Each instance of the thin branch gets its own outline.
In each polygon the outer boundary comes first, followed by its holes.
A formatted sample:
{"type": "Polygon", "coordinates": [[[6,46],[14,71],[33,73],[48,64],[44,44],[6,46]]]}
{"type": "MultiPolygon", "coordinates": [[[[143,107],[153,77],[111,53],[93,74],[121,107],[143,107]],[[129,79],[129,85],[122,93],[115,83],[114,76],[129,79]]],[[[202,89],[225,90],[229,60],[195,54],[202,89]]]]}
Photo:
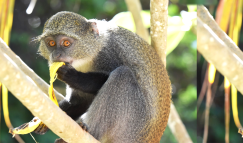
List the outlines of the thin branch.
{"type": "Polygon", "coordinates": [[[203,138],[203,143],[207,143],[208,135],[209,118],[210,109],[211,95],[211,84],[209,83],[207,91],[206,102],[205,117],[204,131],[203,138]]]}
{"type": "Polygon", "coordinates": [[[186,129],[179,116],[174,105],[172,103],[171,105],[171,109],[169,118],[168,123],[169,127],[171,131],[175,137],[177,139],[178,143],[194,143],[191,140],[190,136],[189,135],[186,130],[186,129]]]}
{"type": "MultiPolygon", "coordinates": [[[[202,54],[207,61],[213,64],[220,73],[228,78],[231,83],[243,94],[243,85],[242,87],[243,81],[243,77],[242,73],[243,69],[243,62],[239,56],[234,52],[235,51],[230,49],[226,43],[229,43],[229,38],[224,38],[224,40],[220,39],[215,33],[207,24],[202,21],[200,17],[198,17],[197,22],[197,35],[197,47],[198,51],[202,54]]],[[[242,53],[237,53],[239,54],[243,53],[240,51],[242,53]]]]}
{"type": "Polygon", "coordinates": [[[165,66],[166,60],[166,55],[167,37],[168,18],[168,0],[151,0],[150,4],[151,20],[151,32],[150,30],[151,38],[151,43],[152,47],[154,47],[161,59],[165,66]]]}
{"type": "Polygon", "coordinates": [[[197,110],[198,110],[204,97],[207,90],[208,84],[209,84],[208,79],[208,67],[207,65],[207,69],[205,74],[203,83],[200,94],[199,95],[197,103],[197,110]]]}
{"type": "MultiPolygon", "coordinates": [[[[150,19],[151,27],[151,46],[154,47],[162,62],[165,67],[166,65],[166,54],[167,28],[168,18],[167,20],[168,14],[167,10],[168,8],[168,0],[151,0],[150,3],[151,21],[150,19]]],[[[164,108],[166,109],[163,114],[164,115],[163,120],[167,122],[164,123],[168,123],[168,120],[171,110],[170,106],[168,106],[164,108]]],[[[167,125],[168,124],[163,124],[163,129],[164,131],[167,125]]],[[[171,99],[170,99],[166,101],[170,103],[166,105],[170,105],[171,103],[171,99]]]]}
{"type": "MultiPolygon", "coordinates": [[[[1,46],[0,49],[2,51],[11,58],[14,63],[16,63],[17,66],[27,75],[32,78],[32,79],[39,88],[47,95],[48,95],[48,92],[49,84],[48,84],[41,78],[31,69],[12,51],[8,46],[1,46]]],[[[60,93],[55,90],[54,91],[58,101],[62,100],[64,98],[60,93]]]]}
{"type": "Polygon", "coordinates": [[[51,101],[35,84],[32,79],[23,72],[17,65],[2,49],[3,46],[7,46],[0,37],[0,67],[1,65],[0,72],[0,82],[4,84],[13,94],[17,98],[31,111],[33,115],[38,117],[56,134],[66,141],[70,143],[78,143],[99,142],[93,138],[90,134],[86,132],[73,120],[64,112],[51,101]]]}
{"type": "MultiPolygon", "coordinates": [[[[150,2],[151,8],[151,43],[153,47],[154,47],[161,59],[164,65],[166,65],[166,55],[167,37],[167,33],[168,15],[168,0],[151,0],[151,4],[150,2]]],[[[170,112],[168,122],[169,127],[179,143],[192,143],[191,139],[186,130],[186,129],[179,116],[174,105],[171,102],[170,112]]]]}
{"type": "MultiPolygon", "coordinates": [[[[225,88],[225,143],[229,143],[229,136],[230,120],[230,86],[226,87],[225,88]]],[[[226,78],[225,79],[226,81],[226,78]]]]}
{"type": "Polygon", "coordinates": [[[142,10],[140,1],[138,0],[125,0],[127,6],[129,11],[130,11],[133,17],[136,28],[136,33],[146,41],[148,42],[149,38],[149,34],[147,29],[145,28],[142,17],[141,16],[141,10],[142,10]]]}

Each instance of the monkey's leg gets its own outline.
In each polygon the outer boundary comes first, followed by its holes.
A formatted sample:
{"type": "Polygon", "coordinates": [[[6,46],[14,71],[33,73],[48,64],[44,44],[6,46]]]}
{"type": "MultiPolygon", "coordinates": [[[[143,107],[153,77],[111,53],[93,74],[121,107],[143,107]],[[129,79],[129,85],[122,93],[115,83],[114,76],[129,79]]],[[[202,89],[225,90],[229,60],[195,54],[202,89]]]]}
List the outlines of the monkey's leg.
{"type": "Polygon", "coordinates": [[[148,122],[148,110],[147,106],[148,102],[139,85],[135,75],[128,67],[122,66],[116,69],[112,72],[109,77],[105,83],[99,91],[87,112],[86,118],[84,118],[84,122],[88,125],[90,133],[97,139],[102,142],[128,143],[135,143],[139,141],[146,132],[144,128],[148,122]]]}

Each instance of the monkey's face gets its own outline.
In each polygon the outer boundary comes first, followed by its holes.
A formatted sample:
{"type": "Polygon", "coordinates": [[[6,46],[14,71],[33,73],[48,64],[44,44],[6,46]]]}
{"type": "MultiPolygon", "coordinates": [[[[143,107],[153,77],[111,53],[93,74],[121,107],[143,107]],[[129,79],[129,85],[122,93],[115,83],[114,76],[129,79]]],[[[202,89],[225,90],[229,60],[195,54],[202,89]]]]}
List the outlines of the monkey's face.
{"type": "Polygon", "coordinates": [[[79,42],[77,39],[63,35],[56,35],[52,36],[48,36],[44,38],[41,42],[42,46],[44,46],[45,52],[47,52],[49,53],[47,58],[49,62],[49,64],[52,64],[54,62],[66,62],[72,65],[76,70],[84,72],[87,72],[91,70],[92,62],[92,57],[87,55],[87,51],[86,53],[84,49],[83,51],[80,45],[79,46],[79,42]]]}
{"type": "Polygon", "coordinates": [[[105,43],[101,36],[99,36],[99,31],[95,22],[91,22],[86,19],[80,15],[70,12],[60,12],[50,18],[45,24],[42,35],[37,38],[40,42],[39,52],[42,56],[48,60],[49,64],[56,62],[67,62],[71,64],[75,69],[81,71],[85,71],[84,68],[91,67],[92,60],[99,52],[105,45],[105,43]]]}
{"type": "Polygon", "coordinates": [[[67,62],[71,64],[72,64],[73,60],[74,59],[69,56],[70,51],[72,51],[75,46],[76,40],[73,38],[63,35],[60,35],[56,36],[48,36],[44,38],[44,42],[46,47],[50,53],[49,60],[50,63],[55,62],[67,62]]]}

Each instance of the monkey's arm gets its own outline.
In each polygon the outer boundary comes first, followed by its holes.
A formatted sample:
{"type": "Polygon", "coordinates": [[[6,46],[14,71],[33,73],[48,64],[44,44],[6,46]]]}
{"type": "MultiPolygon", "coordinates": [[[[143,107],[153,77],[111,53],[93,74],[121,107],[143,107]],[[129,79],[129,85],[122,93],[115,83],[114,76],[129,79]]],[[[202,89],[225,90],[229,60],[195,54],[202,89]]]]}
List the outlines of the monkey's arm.
{"type": "MultiPolygon", "coordinates": [[[[107,74],[99,73],[82,73],[75,70],[71,65],[67,64],[63,66],[57,71],[59,79],[67,83],[71,88],[69,88],[70,92],[69,95],[65,95],[70,97],[69,102],[67,99],[63,99],[63,100],[59,102],[59,107],[68,115],[74,120],[77,120],[82,114],[86,112],[94,98],[97,92],[107,80],[108,76],[107,74]]],[[[34,132],[38,134],[43,134],[47,132],[48,131],[48,127],[46,127],[43,123],[43,126],[38,127],[34,132]]],[[[81,124],[83,123],[79,123],[81,127],[83,127],[81,124]]]]}
{"type": "Polygon", "coordinates": [[[94,94],[85,93],[81,91],[75,90],[74,90],[70,93],[71,95],[69,101],[66,99],[63,100],[59,102],[59,107],[68,115],[74,120],[76,120],[83,114],[84,114],[90,105],[92,101],[95,96],[94,94]]]}
{"type": "Polygon", "coordinates": [[[72,88],[82,91],[86,93],[96,94],[106,81],[109,76],[108,74],[103,73],[93,72],[85,73],[79,72],[73,68],[70,64],[66,64],[58,69],[57,74],[58,72],[58,78],[66,83],[72,88]]]}

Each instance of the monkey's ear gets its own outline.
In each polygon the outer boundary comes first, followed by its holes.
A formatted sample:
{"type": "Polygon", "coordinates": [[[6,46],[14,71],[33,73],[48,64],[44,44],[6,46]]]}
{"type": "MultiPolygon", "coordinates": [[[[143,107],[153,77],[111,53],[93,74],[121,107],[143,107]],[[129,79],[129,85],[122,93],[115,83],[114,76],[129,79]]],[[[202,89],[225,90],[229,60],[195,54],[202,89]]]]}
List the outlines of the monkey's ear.
{"type": "Polygon", "coordinates": [[[97,25],[97,23],[95,22],[90,22],[91,29],[93,33],[97,36],[99,36],[99,31],[97,25]]]}

